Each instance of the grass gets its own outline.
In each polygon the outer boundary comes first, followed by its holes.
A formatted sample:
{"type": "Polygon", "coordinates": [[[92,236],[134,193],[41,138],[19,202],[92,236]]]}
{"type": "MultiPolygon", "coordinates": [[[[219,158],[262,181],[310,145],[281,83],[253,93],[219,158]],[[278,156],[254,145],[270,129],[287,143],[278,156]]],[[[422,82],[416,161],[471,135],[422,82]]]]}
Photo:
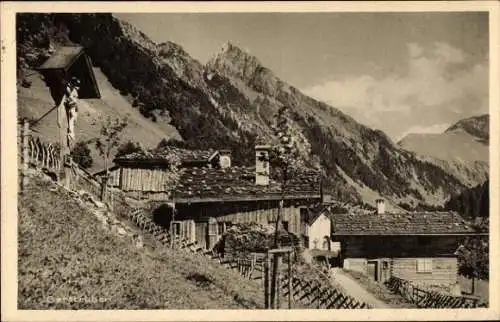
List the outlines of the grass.
{"type": "Polygon", "coordinates": [[[50,189],[56,185],[40,177],[32,177],[25,195],[19,199],[18,256],[18,309],[218,309],[261,308],[263,303],[263,291],[259,282],[246,280],[237,273],[221,267],[206,257],[163,248],[136,248],[131,238],[119,237],[106,232],[89,211],[81,206],[64,189],[50,189]]]}
{"type": "Polygon", "coordinates": [[[483,302],[489,303],[489,281],[485,280],[480,280],[476,279],[475,282],[475,290],[474,294],[471,294],[472,280],[463,276],[459,276],[459,278],[458,278],[462,293],[465,295],[470,295],[479,297],[483,302]]]}
{"type": "Polygon", "coordinates": [[[380,283],[376,282],[365,275],[359,272],[348,270],[343,270],[347,273],[353,278],[369,292],[374,295],[378,299],[386,303],[392,308],[416,308],[416,305],[412,304],[407,301],[401,296],[397,294],[392,293],[390,290],[380,283]]]}
{"type": "MultiPolygon", "coordinates": [[[[182,139],[173,125],[163,122],[155,123],[143,116],[138,109],[133,107],[127,98],[121,95],[118,90],[113,87],[99,68],[93,68],[102,97],[99,99],[87,99],[79,101],[78,116],[75,126],[76,140],[83,141],[99,137],[101,125],[99,121],[105,121],[108,116],[121,118],[128,117],[129,123],[121,136],[121,142],[125,143],[129,140],[140,143],[149,148],[154,147],[164,138],[182,139]]],[[[38,119],[54,106],[54,102],[50,95],[49,89],[45,84],[37,72],[28,78],[32,83],[30,88],[19,87],[18,98],[18,109],[19,117],[26,117],[32,119],[38,119]]],[[[49,142],[57,143],[59,139],[57,125],[57,114],[55,110],[41,120],[33,129],[36,135],[49,142]]],[[[90,145],[93,162],[90,172],[102,170],[104,166],[102,157],[98,155],[94,145],[90,145]]]]}

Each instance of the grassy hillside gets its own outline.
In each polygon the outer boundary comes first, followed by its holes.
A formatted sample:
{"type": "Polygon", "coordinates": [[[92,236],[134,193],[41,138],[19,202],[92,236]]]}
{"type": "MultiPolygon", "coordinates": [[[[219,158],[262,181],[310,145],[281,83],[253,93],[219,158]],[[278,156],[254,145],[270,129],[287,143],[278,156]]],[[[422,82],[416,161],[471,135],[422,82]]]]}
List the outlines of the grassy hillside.
{"type": "Polygon", "coordinates": [[[45,177],[34,176],[30,178],[26,196],[19,198],[18,265],[19,286],[18,291],[18,309],[201,309],[205,308],[216,309],[260,308],[263,302],[263,291],[258,282],[246,280],[235,272],[220,267],[206,257],[165,249],[155,249],[149,246],[138,249],[130,238],[112,234],[101,226],[89,209],[79,204],[69,192],[57,186],[45,177]],[[71,298],[106,299],[96,303],[71,302],[66,299],[71,298]],[[56,298],[64,299],[57,303],[56,298]]]}
{"type": "MultiPolygon", "coordinates": [[[[134,108],[127,97],[122,95],[111,85],[106,77],[99,68],[94,68],[95,75],[102,95],[102,99],[80,100],[78,117],[76,123],[76,140],[86,140],[98,137],[101,125],[100,121],[105,120],[108,116],[115,117],[129,117],[129,124],[121,136],[122,143],[130,140],[140,142],[146,147],[154,147],[164,138],[181,138],[174,126],[167,123],[155,123],[141,114],[138,109],[134,108]]],[[[48,90],[39,73],[33,72],[27,79],[32,83],[29,88],[19,86],[18,95],[18,117],[26,117],[33,120],[37,120],[55,105],[48,90]]],[[[57,114],[55,110],[44,118],[33,128],[37,134],[52,142],[58,142],[57,114]]],[[[105,165],[94,149],[92,155],[94,163],[90,171],[101,170],[105,165]]]]}

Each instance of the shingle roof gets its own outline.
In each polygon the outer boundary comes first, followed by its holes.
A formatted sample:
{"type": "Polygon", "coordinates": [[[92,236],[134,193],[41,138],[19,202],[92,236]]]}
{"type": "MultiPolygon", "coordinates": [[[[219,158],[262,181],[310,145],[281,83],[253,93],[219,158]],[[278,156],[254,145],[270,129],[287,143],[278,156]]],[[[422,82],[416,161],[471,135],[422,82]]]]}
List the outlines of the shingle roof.
{"type": "Polygon", "coordinates": [[[402,213],[396,214],[390,213],[380,214],[355,214],[349,213],[332,215],[333,227],[332,234],[339,235],[409,235],[414,234],[418,235],[429,234],[452,234],[475,233],[475,231],[466,220],[456,213],[452,212],[415,212],[413,213],[402,213]]]}
{"type": "Polygon", "coordinates": [[[83,53],[83,47],[79,46],[65,46],[63,47],[59,47],[50,58],[47,59],[38,69],[42,70],[45,69],[65,69],[69,67],[79,56],[79,55],[83,53]]]}
{"type": "MultiPolygon", "coordinates": [[[[204,199],[233,200],[241,198],[262,199],[278,199],[281,195],[281,185],[271,179],[269,185],[255,185],[255,167],[238,167],[234,166],[229,168],[186,168],[182,170],[181,180],[177,186],[175,193],[176,200],[204,199]]],[[[314,172],[304,171],[295,176],[287,185],[286,194],[286,198],[315,198],[319,196],[319,175],[314,172]]]]}
{"type": "Polygon", "coordinates": [[[307,222],[310,226],[311,225],[323,214],[324,214],[329,218],[331,218],[331,211],[330,211],[328,206],[326,205],[321,204],[311,207],[307,208],[308,211],[307,222]]]}
{"type": "Polygon", "coordinates": [[[131,162],[138,163],[166,163],[168,157],[172,154],[176,155],[183,162],[208,162],[219,152],[213,149],[205,150],[191,150],[170,146],[168,146],[160,150],[154,151],[148,151],[136,152],[125,155],[115,158],[114,162],[119,163],[131,162]]]}

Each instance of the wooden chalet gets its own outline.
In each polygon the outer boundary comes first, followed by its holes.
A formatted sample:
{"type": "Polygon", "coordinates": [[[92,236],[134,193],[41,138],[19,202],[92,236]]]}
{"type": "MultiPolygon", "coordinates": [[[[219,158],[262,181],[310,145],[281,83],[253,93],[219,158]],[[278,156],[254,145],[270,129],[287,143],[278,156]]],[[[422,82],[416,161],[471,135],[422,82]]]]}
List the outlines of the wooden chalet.
{"type": "MultiPolygon", "coordinates": [[[[270,178],[269,162],[262,161],[261,156],[268,154],[269,146],[256,146],[255,167],[231,166],[230,151],[195,151],[169,147],[160,152],[131,154],[115,159],[117,166],[112,169],[112,184],[127,192],[134,197],[155,200],[163,204],[154,213],[155,221],[167,227],[172,224],[177,234],[210,250],[226,230],[234,223],[248,223],[252,222],[267,225],[276,221],[281,197],[281,185],[270,178]],[[165,186],[165,179],[169,171],[167,159],[168,153],[176,153],[181,160],[181,179],[174,189],[165,186]],[[176,209],[175,221],[171,222],[173,206],[176,209]]],[[[300,209],[319,202],[322,196],[319,187],[319,173],[304,171],[297,175],[288,183],[283,207],[282,224],[285,230],[297,234],[301,233],[300,209]]]]}
{"type": "Polygon", "coordinates": [[[340,243],[340,264],[343,268],[361,272],[378,281],[385,282],[392,276],[398,277],[422,285],[451,286],[457,284],[458,263],[455,251],[464,238],[469,235],[477,235],[476,231],[459,215],[453,212],[426,212],[400,213],[384,213],[383,201],[376,201],[379,205],[377,212],[370,214],[354,214],[350,213],[336,214],[332,217],[332,240],[340,243]]]}

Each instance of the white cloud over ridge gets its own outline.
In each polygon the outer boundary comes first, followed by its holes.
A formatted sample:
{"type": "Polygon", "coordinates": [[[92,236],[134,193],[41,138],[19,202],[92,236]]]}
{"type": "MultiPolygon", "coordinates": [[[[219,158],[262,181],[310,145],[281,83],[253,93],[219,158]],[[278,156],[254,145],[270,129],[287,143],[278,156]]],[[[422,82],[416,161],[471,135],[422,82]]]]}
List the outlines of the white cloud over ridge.
{"type": "Polygon", "coordinates": [[[393,74],[377,78],[370,75],[358,75],[331,80],[311,87],[304,90],[306,94],[323,101],[346,112],[361,122],[370,126],[381,129],[393,137],[398,137],[412,129],[422,131],[440,129],[444,126],[463,114],[469,116],[475,112],[484,114],[488,109],[488,68],[486,64],[470,64],[467,59],[467,55],[460,49],[453,47],[445,43],[439,42],[426,47],[416,43],[407,43],[407,72],[403,74],[393,74]],[[389,114],[391,120],[390,124],[384,122],[389,114]],[[438,117],[432,120],[432,116],[438,117]]]}

